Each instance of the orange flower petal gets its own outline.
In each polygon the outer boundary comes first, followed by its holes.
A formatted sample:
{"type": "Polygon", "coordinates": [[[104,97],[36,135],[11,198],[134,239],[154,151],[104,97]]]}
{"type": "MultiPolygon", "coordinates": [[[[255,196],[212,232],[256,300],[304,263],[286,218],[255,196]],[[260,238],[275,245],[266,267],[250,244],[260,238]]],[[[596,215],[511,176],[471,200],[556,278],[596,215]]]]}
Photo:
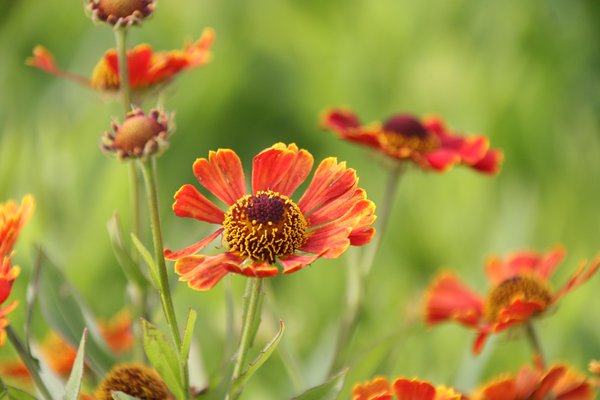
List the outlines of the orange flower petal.
{"type": "Polygon", "coordinates": [[[310,254],[308,255],[294,255],[286,257],[280,258],[279,260],[284,269],[283,273],[288,274],[296,271],[312,263],[317,259],[321,257],[321,254],[310,254]]]}
{"type": "Polygon", "coordinates": [[[436,391],[434,386],[427,382],[415,380],[416,379],[410,380],[403,378],[401,378],[394,381],[393,385],[392,385],[398,399],[407,400],[434,400],[436,395],[436,391]]]}
{"type": "Polygon", "coordinates": [[[475,169],[481,172],[492,175],[496,174],[499,172],[504,156],[502,151],[497,149],[492,149],[487,151],[483,158],[470,166],[475,169]]]}
{"type": "Polygon", "coordinates": [[[224,228],[220,228],[220,229],[203,239],[198,242],[187,247],[181,250],[174,252],[168,249],[164,249],[164,255],[166,259],[171,260],[177,260],[182,258],[196,253],[204,248],[223,232],[224,228]]]}
{"type": "Polygon", "coordinates": [[[236,153],[228,149],[219,149],[217,152],[211,151],[208,159],[201,158],[196,160],[193,166],[194,173],[198,180],[203,186],[229,206],[245,195],[245,187],[244,174],[240,160],[236,153]]]}
{"type": "Polygon", "coordinates": [[[566,294],[585,283],[597,272],[600,267],[600,258],[596,258],[586,269],[586,263],[582,262],[579,267],[575,273],[567,282],[555,295],[553,300],[555,301],[561,298],[566,294]]]}
{"type": "Polygon", "coordinates": [[[295,143],[288,146],[282,143],[278,143],[255,156],[253,162],[252,179],[253,193],[263,190],[271,190],[289,197],[296,190],[299,185],[303,183],[309,174],[313,164],[313,156],[305,150],[299,150],[295,143]]]}
{"type": "Polygon", "coordinates": [[[443,172],[446,171],[454,165],[460,163],[461,159],[460,155],[456,151],[443,148],[440,148],[429,153],[423,156],[426,161],[427,166],[432,168],[437,171],[443,172]]]}
{"type": "Polygon", "coordinates": [[[358,184],[356,173],[353,169],[347,169],[345,162],[338,163],[336,158],[331,157],[323,160],[318,167],[306,191],[298,203],[302,212],[306,215],[313,211],[316,207],[321,205],[332,199],[341,196],[345,193],[356,188],[358,184]]]}
{"type": "Polygon", "coordinates": [[[383,377],[377,377],[371,381],[364,384],[357,384],[353,387],[352,394],[352,400],[392,400],[392,395],[390,389],[390,385],[387,379],[383,377]]]}
{"type": "Polygon", "coordinates": [[[468,288],[451,273],[442,273],[436,278],[434,282],[427,291],[426,299],[425,312],[426,322],[431,325],[450,320],[454,320],[464,325],[475,328],[483,316],[484,302],[482,297],[468,288]]]}
{"type": "Polygon", "coordinates": [[[340,109],[330,109],[323,112],[321,116],[320,126],[324,129],[329,129],[333,130],[340,131],[359,128],[361,124],[359,119],[357,115],[350,110],[340,109]]]}
{"type": "Polygon", "coordinates": [[[227,252],[212,256],[198,255],[184,257],[178,260],[175,265],[175,270],[180,276],[179,280],[188,282],[189,287],[196,290],[208,290],[215,286],[226,274],[230,272],[230,267],[236,267],[236,264],[242,261],[232,254],[227,252]]]}
{"type": "Polygon", "coordinates": [[[198,192],[194,186],[187,184],[179,189],[174,196],[175,200],[173,207],[174,212],[176,216],[191,218],[215,224],[222,224],[224,216],[224,211],[217,207],[214,203],[198,192]]]}
{"type": "Polygon", "coordinates": [[[33,57],[31,57],[26,60],[26,64],[33,67],[37,68],[49,73],[54,74],[58,71],[53,55],[45,48],[41,45],[37,45],[33,50],[33,57]]]}
{"type": "Polygon", "coordinates": [[[549,279],[558,265],[564,259],[565,251],[562,246],[556,246],[546,254],[530,251],[523,251],[512,254],[504,261],[498,257],[493,257],[488,260],[486,267],[486,271],[488,278],[492,284],[498,284],[519,274],[532,272],[544,279],[549,279]]]}

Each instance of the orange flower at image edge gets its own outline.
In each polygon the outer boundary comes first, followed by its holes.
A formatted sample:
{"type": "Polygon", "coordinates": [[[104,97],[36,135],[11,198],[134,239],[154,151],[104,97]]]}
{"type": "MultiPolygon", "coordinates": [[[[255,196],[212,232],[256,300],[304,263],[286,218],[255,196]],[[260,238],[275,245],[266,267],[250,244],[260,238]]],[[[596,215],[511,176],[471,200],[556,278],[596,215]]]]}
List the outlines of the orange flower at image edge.
{"type": "Polygon", "coordinates": [[[343,139],[373,148],[396,160],[408,160],[412,161],[425,170],[432,170],[442,172],[457,164],[466,165],[480,172],[492,174],[498,173],[503,156],[502,151],[495,149],[490,149],[488,140],[483,136],[466,137],[454,134],[448,130],[442,120],[436,117],[426,118],[421,120],[410,114],[396,114],[383,123],[375,123],[368,125],[363,125],[357,115],[350,110],[340,109],[331,109],[324,112],[321,118],[321,127],[333,131],[343,139]]]}
{"type": "Polygon", "coordinates": [[[165,258],[176,261],[175,268],[182,281],[186,281],[190,287],[199,290],[209,290],[229,272],[252,277],[267,277],[277,275],[280,266],[285,274],[295,272],[319,258],[336,258],[351,245],[364,245],[372,239],[375,206],[358,186],[358,179],[354,170],[332,157],[321,162],[304,194],[297,203],[291,199],[292,194],[305,181],[313,165],[313,155],[293,144],[289,145],[278,143],[254,156],[252,174],[252,192],[248,193],[240,158],[231,150],[222,149],[210,153],[208,159],[198,158],[193,166],[194,173],[201,185],[225,203],[228,209],[224,211],[204,196],[192,185],[183,185],[175,195],[174,211],[177,216],[192,218],[221,226],[214,233],[187,248],[175,252],[165,249],[165,258]],[[194,255],[222,234],[226,250],[216,255],[194,255]]]}
{"type": "MultiPolygon", "coordinates": [[[[184,70],[198,67],[209,63],[212,56],[210,51],[215,35],[212,29],[206,28],[199,39],[194,43],[183,50],[177,50],[161,52],[154,52],[151,46],[147,44],[139,45],[127,51],[127,57],[130,87],[134,93],[155,87],[163,83],[167,83],[184,70]]],[[[118,56],[115,49],[108,50],[96,66],[90,79],[58,68],[51,53],[42,46],[37,46],[33,52],[33,56],[26,61],[27,64],[54,75],[68,79],[100,91],[116,92],[119,88],[118,56]]]]}
{"type": "Polygon", "coordinates": [[[29,220],[33,212],[35,205],[33,197],[29,195],[23,198],[20,207],[13,200],[0,204],[0,347],[4,344],[6,337],[5,329],[9,324],[7,317],[8,313],[15,309],[18,303],[15,301],[7,305],[2,305],[10,295],[14,281],[18,276],[20,272],[20,268],[11,264],[13,248],[22,228],[29,220]]]}
{"type": "Polygon", "coordinates": [[[555,291],[551,290],[549,281],[559,263],[563,260],[565,253],[563,248],[557,247],[546,254],[524,251],[514,254],[504,261],[496,257],[491,258],[487,263],[486,272],[492,287],[486,298],[473,292],[450,272],[441,273],[431,285],[426,296],[425,317],[428,324],[432,325],[447,321],[455,321],[477,331],[478,336],[474,344],[474,353],[480,352],[487,338],[491,334],[500,332],[510,327],[526,322],[545,311],[565,295],[585,282],[597,271],[600,265],[600,259],[596,259],[588,266],[583,262],[563,287],[555,291]]]}
{"type": "Polygon", "coordinates": [[[570,400],[591,400],[595,398],[594,390],[589,380],[580,373],[565,365],[556,365],[551,367],[546,371],[531,368],[527,366],[523,367],[516,376],[502,377],[482,386],[472,397],[476,400],[516,400],[539,399],[570,400]]]}
{"type": "Polygon", "coordinates": [[[407,399],[414,400],[459,400],[464,397],[453,389],[443,386],[435,387],[428,382],[415,379],[398,378],[390,385],[387,379],[382,377],[378,377],[364,384],[356,384],[353,389],[352,394],[352,400],[390,400],[394,399],[403,400],[407,399]]]}

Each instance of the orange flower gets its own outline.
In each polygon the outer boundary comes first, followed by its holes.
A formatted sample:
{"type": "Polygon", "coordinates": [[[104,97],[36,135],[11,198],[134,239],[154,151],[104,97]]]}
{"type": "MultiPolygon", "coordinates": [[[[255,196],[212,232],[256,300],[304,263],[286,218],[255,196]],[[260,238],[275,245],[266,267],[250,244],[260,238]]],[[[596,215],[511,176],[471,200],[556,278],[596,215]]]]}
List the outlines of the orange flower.
{"type": "Polygon", "coordinates": [[[23,198],[20,207],[13,200],[0,204],[0,311],[0,347],[4,344],[6,337],[5,329],[9,324],[7,317],[8,313],[15,309],[19,302],[15,301],[7,305],[3,306],[2,305],[10,295],[14,281],[20,273],[20,267],[11,265],[11,259],[14,245],[23,227],[29,220],[32,214],[34,207],[34,201],[32,196],[28,195],[23,198]]]}
{"type": "Polygon", "coordinates": [[[68,376],[70,373],[77,354],[77,350],[55,332],[51,332],[44,341],[41,348],[42,354],[52,370],[57,374],[63,376],[68,376]]]}
{"type": "Polygon", "coordinates": [[[600,259],[596,259],[586,269],[586,263],[582,263],[574,274],[563,287],[555,291],[551,290],[549,281],[557,266],[564,258],[564,248],[557,247],[545,254],[540,254],[529,251],[524,251],[513,254],[505,261],[495,256],[487,262],[486,272],[492,287],[486,298],[472,291],[451,273],[446,272],[439,275],[431,285],[426,296],[426,322],[431,325],[452,320],[478,331],[478,336],[474,344],[474,352],[478,354],[489,335],[528,321],[548,309],[567,293],[583,284],[597,271],[600,265],[600,259]]]}
{"type": "Polygon", "coordinates": [[[15,360],[6,361],[0,364],[0,376],[5,377],[10,377],[22,381],[31,382],[32,380],[31,376],[28,369],[23,362],[19,359],[13,359],[15,360]]]}
{"type": "MultiPolygon", "coordinates": [[[[206,28],[199,39],[191,45],[186,46],[184,50],[176,50],[161,52],[155,52],[150,45],[146,44],[139,45],[129,50],[127,56],[130,86],[134,94],[140,95],[145,91],[159,88],[168,83],[184,70],[199,67],[210,62],[212,56],[210,51],[215,35],[211,28],[206,28]]],[[[64,71],[58,68],[51,53],[42,46],[36,46],[33,51],[33,57],[27,59],[26,64],[37,68],[54,75],[71,80],[84,85],[89,86],[96,90],[106,92],[116,92],[119,88],[118,55],[115,49],[108,50],[97,64],[90,78],[64,71]]]]}
{"type": "Polygon", "coordinates": [[[115,353],[120,354],[130,350],[133,346],[134,340],[131,317],[128,310],[123,310],[108,321],[100,321],[99,326],[101,334],[110,349],[115,353]]]}
{"type": "Polygon", "coordinates": [[[466,137],[450,132],[445,126],[442,120],[436,117],[421,119],[409,114],[396,114],[382,124],[376,123],[369,125],[362,125],[357,115],[351,111],[343,109],[331,109],[324,112],[321,119],[321,126],[338,134],[343,139],[371,147],[397,160],[411,160],[425,170],[433,170],[442,172],[457,164],[466,165],[483,173],[494,174],[498,172],[503,156],[501,151],[496,149],[490,149],[488,141],[484,136],[466,137]]]}
{"type": "Polygon", "coordinates": [[[248,194],[240,158],[231,150],[222,149],[210,153],[208,158],[197,159],[193,166],[194,173],[201,184],[227,205],[228,209],[224,211],[190,185],[183,185],[175,195],[174,211],[177,216],[193,218],[221,226],[215,232],[198,242],[180,251],[165,250],[165,258],[176,261],[175,268],[182,281],[187,281],[189,286],[198,290],[209,290],[229,272],[254,277],[267,277],[277,275],[279,265],[285,274],[295,272],[321,257],[332,258],[338,257],[351,245],[364,245],[372,239],[375,206],[358,186],[358,179],[354,170],[332,157],[321,162],[304,194],[297,203],[291,197],[295,190],[305,181],[313,165],[313,156],[305,150],[299,150],[295,144],[288,145],[278,143],[254,156],[252,176],[252,191],[248,194]],[[226,250],[216,255],[194,255],[222,234],[226,250]]]}
{"type": "Polygon", "coordinates": [[[391,386],[385,377],[378,377],[364,384],[356,384],[353,389],[352,394],[352,400],[390,400],[394,399],[394,394],[398,400],[459,400],[463,398],[462,394],[457,393],[454,389],[443,386],[434,387],[431,383],[415,379],[397,378],[391,386]]]}
{"type": "Polygon", "coordinates": [[[551,398],[557,400],[589,400],[594,399],[595,395],[591,384],[585,376],[565,365],[556,365],[551,367],[546,371],[531,368],[527,366],[523,367],[516,376],[508,376],[497,379],[485,385],[477,391],[473,397],[476,400],[522,400],[551,398]]]}

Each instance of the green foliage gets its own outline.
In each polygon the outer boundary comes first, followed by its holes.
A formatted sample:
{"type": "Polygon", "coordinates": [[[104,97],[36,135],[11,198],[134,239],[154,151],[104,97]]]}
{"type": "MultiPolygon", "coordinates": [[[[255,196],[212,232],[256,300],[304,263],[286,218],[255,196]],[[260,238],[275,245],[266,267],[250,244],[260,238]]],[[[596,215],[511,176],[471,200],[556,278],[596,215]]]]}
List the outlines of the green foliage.
{"type": "Polygon", "coordinates": [[[65,393],[64,400],[78,400],[81,388],[81,384],[83,377],[85,365],[84,363],[85,357],[85,349],[87,333],[87,330],[84,330],[82,336],[81,340],[73,366],[68,380],[65,389],[65,393]]]}
{"type": "Polygon", "coordinates": [[[337,400],[343,387],[348,370],[344,369],[326,382],[315,387],[309,389],[292,400],[337,400]]]}

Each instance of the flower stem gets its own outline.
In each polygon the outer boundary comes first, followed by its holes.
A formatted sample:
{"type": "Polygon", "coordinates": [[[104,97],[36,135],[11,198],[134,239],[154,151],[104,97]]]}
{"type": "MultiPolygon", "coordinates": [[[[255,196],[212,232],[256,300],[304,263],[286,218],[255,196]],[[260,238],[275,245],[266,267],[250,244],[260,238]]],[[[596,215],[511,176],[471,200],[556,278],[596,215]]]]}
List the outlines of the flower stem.
{"type": "MultiPolygon", "coordinates": [[[[138,160],[144,179],[147,193],[155,255],[155,259],[158,268],[160,288],[160,296],[164,314],[171,330],[172,337],[178,353],[181,351],[182,341],[175,313],[167,274],[166,265],[163,253],[164,252],[158,207],[158,195],[154,162],[154,157],[149,160],[138,160]]],[[[180,360],[183,364],[185,385],[189,397],[189,377],[187,360],[180,360]]]]}
{"type": "Polygon", "coordinates": [[[377,231],[373,239],[366,249],[360,262],[349,265],[348,272],[348,280],[346,294],[346,305],[340,326],[332,363],[329,372],[330,377],[336,374],[345,363],[348,346],[356,328],[359,313],[362,309],[367,279],[373,264],[382,237],[387,227],[399,182],[404,170],[404,165],[399,163],[391,167],[388,178],[383,198],[377,212],[377,218],[378,224],[377,231]]]}
{"type": "Polygon", "coordinates": [[[39,373],[39,367],[37,362],[27,350],[10,325],[6,329],[7,335],[9,340],[19,355],[21,359],[26,366],[37,388],[40,392],[43,398],[48,400],[52,400],[53,398],[41,377],[39,373]]]}
{"type": "Polygon", "coordinates": [[[534,356],[535,364],[539,364],[543,368],[545,368],[545,361],[543,353],[539,339],[534,326],[531,321],[526,321],[525,326],[526,334],[528,341],[532,348],[534,356]]]}
{"type": "Polygon", "coordinates": [[[255,320],[260,317],[261,299],[263,292],[263,278],[248,278],[244,299],[242,322],[242,329],[240,342],[232,375],[230,385],[229,399],[236,399],[242,392],[231,393],[231,388],[234,381],[240,377],[243,371],[248,352],[252,344],[252,341],[257,328],[255,320]]]}
{"type": "Polygon", "coordinates": [[[127,47],[126,43],[127,33],[127,27],[120,27],[115,29],[115,36],[118,58],[119,80],[119,86],[122,95],[125,114],[129,112],[131,105],[131,97],[130,93],[129,80],[127,56],[127,47]]]}

